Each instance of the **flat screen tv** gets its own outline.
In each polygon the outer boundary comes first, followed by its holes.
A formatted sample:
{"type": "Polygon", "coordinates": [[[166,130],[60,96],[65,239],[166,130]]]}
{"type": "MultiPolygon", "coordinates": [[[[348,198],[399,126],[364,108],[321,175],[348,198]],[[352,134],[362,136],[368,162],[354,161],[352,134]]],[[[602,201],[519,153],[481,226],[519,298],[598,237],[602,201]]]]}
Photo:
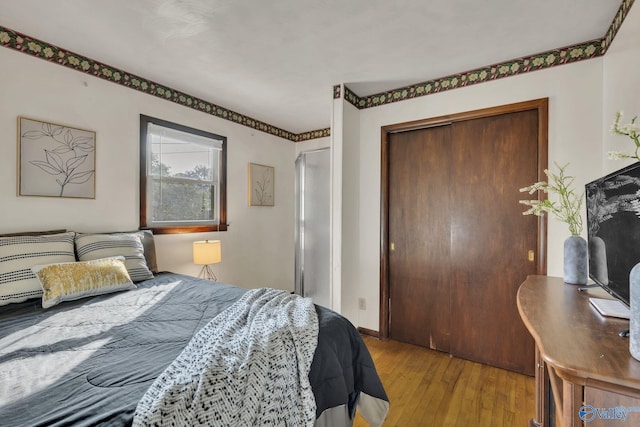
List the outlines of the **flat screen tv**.
{"type": "Polygon", "coordinates": [[[640,161],[587,184],[585,187],[587,215],[589,258],[589,275],[592,280],[616,298],[629,306],[629,275],[631,270],[640,260],[640,161]]]}

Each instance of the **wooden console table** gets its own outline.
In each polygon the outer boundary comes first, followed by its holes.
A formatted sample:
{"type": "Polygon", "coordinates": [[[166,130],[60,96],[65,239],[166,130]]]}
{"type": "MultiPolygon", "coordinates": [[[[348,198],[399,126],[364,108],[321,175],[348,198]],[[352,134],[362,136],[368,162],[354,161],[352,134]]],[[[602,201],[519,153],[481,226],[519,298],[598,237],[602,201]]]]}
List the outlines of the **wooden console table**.
{"type": "Polygon", "coordinates": [[[530,426],[551,426],[556,419],[558,424],[565,427],[584,426],[640,425],[640,412],[629,412],[626,422],[602,419],[595,414],[590,417],[593,421],[585,422],[580,417],[580,410],[585,404],[588,412],[592,408],[611,408],[620,407],[640,409],[640,363],[630,355],[628,338],[619,337],[619,332],[629,328],[629,320],[602,317],[589,303],[589,297],[612,298],[600,288],[579,291],[577,286],[564,284],[561,278],[542,276],[529,276],[519,289],[517,299],[519,313],[536,343],[536,418],[530,421],[530,426]],[[554,421],[550,409],[550,394],[555,404],[556,417],[554,421]]]}

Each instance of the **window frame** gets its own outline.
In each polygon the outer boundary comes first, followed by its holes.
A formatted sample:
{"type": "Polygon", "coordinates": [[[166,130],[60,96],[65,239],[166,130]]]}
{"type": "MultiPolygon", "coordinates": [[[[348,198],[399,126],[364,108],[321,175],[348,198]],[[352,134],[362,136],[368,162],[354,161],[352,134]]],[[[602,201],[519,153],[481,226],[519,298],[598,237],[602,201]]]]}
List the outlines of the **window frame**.
{"type": "Polygon", "coordinates": [[[205,232],[226,231],[228,227],[227,220],[227,205],[226,201],[227,187],[227,138],[223,136],[160,119],[140,114],[140,178],[139,182],[140,188],[140,214],[139,219],[140,223],[139,230],[150,230],[155,234],[168,234],[205,232]],[[222,141],[222,148],[219,153],[220,161],[218,178],[219,194],[218,213],[219,223],[210,225],[197,225],[181,224],[163,227],[153,226],[148,226],[147,221],[147,176],[148,158],[147,129],[149,123],[204,137],[222,141]]]}

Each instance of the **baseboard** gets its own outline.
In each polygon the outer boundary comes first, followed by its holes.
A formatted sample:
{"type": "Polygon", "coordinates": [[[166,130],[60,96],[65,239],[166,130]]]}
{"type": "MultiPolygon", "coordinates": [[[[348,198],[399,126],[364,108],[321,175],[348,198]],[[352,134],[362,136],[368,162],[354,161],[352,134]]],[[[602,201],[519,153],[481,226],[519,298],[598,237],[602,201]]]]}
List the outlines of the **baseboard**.
{"type": "Polygon", "coordinates": [[[360,334],[363,335],[374,337],[379,339],[380,335],[378,331],[375,331],[370,329],[359,327],[357,329],[360,334]]]}

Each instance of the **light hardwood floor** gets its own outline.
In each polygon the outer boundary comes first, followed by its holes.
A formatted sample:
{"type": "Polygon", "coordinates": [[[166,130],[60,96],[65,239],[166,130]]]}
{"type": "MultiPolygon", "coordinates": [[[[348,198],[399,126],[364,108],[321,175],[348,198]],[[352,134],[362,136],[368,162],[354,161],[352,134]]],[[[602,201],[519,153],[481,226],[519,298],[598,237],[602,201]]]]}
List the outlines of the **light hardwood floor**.
{"type": "MultiPolygon", "coordinates": [[[[391,403],[390,411],[383,426],[415,426],[434,427],[457,426],[526,427],[535,413],[534,402],[535,385],[533,378],[506,370],[456,358],[440,352],[391,340],[382,341],[365,335],[364,340],[370,351],[391,403]]],[[[363,427],[368,425],[358,414],[354,426],[363,427]]]]}

